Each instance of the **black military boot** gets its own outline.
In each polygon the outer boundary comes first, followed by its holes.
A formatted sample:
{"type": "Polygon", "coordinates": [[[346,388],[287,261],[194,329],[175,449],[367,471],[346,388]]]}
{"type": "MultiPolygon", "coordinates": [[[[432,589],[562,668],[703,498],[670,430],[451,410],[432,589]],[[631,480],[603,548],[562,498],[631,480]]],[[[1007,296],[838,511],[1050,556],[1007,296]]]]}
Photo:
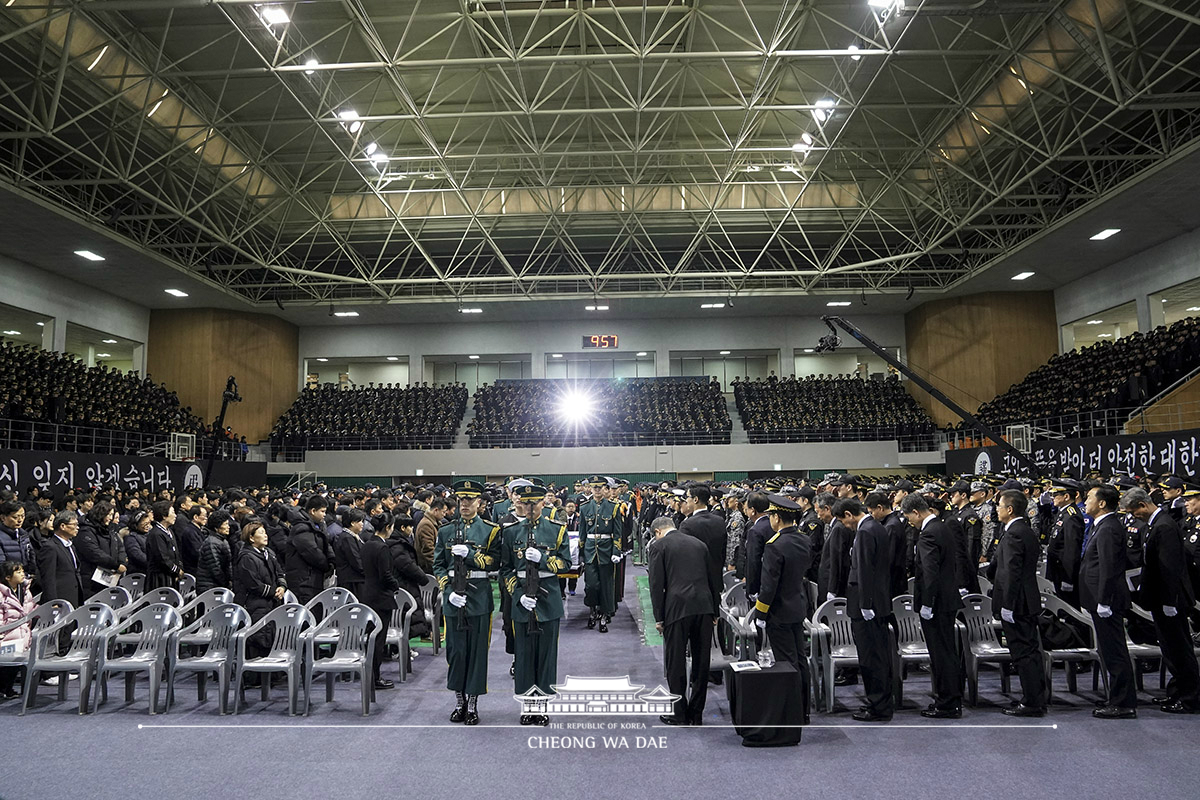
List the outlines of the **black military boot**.
{"type": "Polygon", "coordinates": [[[466,712],[466,699],[464,694],[460,692],[456,692],[456,706],[448,720],[454,723],[460,723],[464,721],[466,712]]]}
{"type": "Polygon", "coordinates": [[[593,607],[590,611],[587,627],[589,629],[594,629],[599,615],[597,613],[593,607]]]}
{"type": "Polygon", "coordinates": [[[467,709],[463,721],[465,725],[477,725],[480,720],[479,716],[476,710],[476,706],[478,695],[467,695],[467,709]]]}
{"type": "Polygon", "coordinates": [[[608,633],[608,624],[611,620],[611,618],[607,616],[600,617],[599,626],[599,632],[604,633],[608,633]]]}
{"type": "Polygon", "coordinates": [[[539,717],[535,715],[520,715],[520,725],[533,725],[538,724],[539,717]]]}

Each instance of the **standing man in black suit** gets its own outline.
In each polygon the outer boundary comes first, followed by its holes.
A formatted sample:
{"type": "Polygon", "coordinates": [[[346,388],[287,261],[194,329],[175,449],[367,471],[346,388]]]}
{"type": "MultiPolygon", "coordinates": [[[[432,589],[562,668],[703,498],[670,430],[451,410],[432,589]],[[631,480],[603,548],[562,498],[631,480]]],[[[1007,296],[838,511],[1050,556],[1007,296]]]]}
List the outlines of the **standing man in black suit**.
{"type": "Polygon", "coordinates": [[[914,605],[919,608],[922,630],[930,655],[934,702],[921,712],[922,716],[933,718],[960,718],[962,702],[962,671],[955,636],[955,621],[960,602],[957,575],[957,545],[954,532],[931,509],[927,500],[919,494],[908,494],[901,500],[901,511],[908,522],[918,532],[915,547],[915,572],[914,605]]]}
{"type": "Polygon", "coordinates": [[[1129,490],[1122,496],[1121,505],[1126,512],[1148,523],[1148,531],[1143,544],[1144,554],[1140,588],[1140,601],[1151,611],[1165,662],[1172,676],[1160,708],[1167,713],[1185,714],[1200,711],[1200,672],[1190,634],[1187,613],[1196,601],[1188,574],[1182,534],[1169,510],[1155,506],[1147,493],[1139,488],[1129,490]]]}
{"type": "Polygon", "coordinates": [[[721,574],[723,569],[727,539],[724,519],[718,514],[709,510],[711,495],[710,489],[706,486],[697,485],[689,488],[684,501],[683,510],[686,517],[680,525],[679,530],[700,540],[706,545],[710,557],[709,568],[718,587],[722,584],[721,574]]]}
{"type": "Polygon", "coordinates": [[[664,664],[669,692],[679,696],[672,715],[662,715],[659,720],[671,725],[701,725],[709,675],[712,630],[716,619],[721,582],[711,569],[709,550],[700,540],[677,531],[670,517],[659,517],[652,522],[651,529],[656,544],[650,549],[649,586],[656,628],[664,637],[664,664]],[[686,655],[689,649],[692,655],[691,675],[687,674],[686,655]]]}
{"type": "MultiPolygon", "coordinates": [[[[890,494],[882,491],[868,493],[864,504],[867,511],[875,521],[879,522],[887,531],[889,539],[891,569],[889,579],[889,594],[892,598],[908,593],[904,559],[905,537],[905,521],[892,507],[890,494]]],[[[889,607],[888,614],[892,613],[889,607]]]]}
{"type": "Polygon", "coordinates": [[[53,534],[47,537],[37,553],[37,565],[42,594],[41,603],[53,600],[66,600],[76,608],[82,605],[84,600],[83,583],[79,570],[79,563],[73,542],[79,530],[79,520],[73,509],[56,512],[53,522],[53,534]]]}
{"type": "Polygon", "coordinates": [[[1022,700],[1004,711],[1006,715],[1021,717],[1043,717],[1046,712],[1047,689],[1044,668],[1044,655],[1037,619],[1042,607],[1037,581],[1037,565],[1041,550],[1039,541],[1026,516],[1028,499],[1022,491],[1010,489],[1000,493],[996,506],[997,516],[1003,529],[993,559],[995,570],[992,604],[994,612],[1000,619],[1009,650],[1020,679],[1022,690],[1022,700]]]}
{"type": "MultiPolygon", "coordinates": [[[[375,689],[389,689],[394,687],[394,681],[381,679],[380,669],[386,653],[386,627],[396,606],[394,594],[400,587],[393,568],[391,549],[387,541],[388,533],[387,528],[376,531],[362,546],[360,552],[364,578],[360,591],[360,601],[372,609],[380,618],[385,627],[375,638],[373,676],[375,689]]],[[[405,655],[403,648],[408,648],[408,642],[400,642],[402,659],[405,655]]],[[[358,535],[347,531],[344,535],[358,535]]]]}
{"type": "Polygon", "coordinates": [[[848,531],[854,531],[847,588],[847,609],[858,654],[866,702],[852,717],[859,721],[890,721],[894,711],[893,682],[893,656],[886,620],[891,610],[890,584],[891,548],[886,529],[863,511],[862,505],[857,498],[844,498],[834,505],[833,514],[848,531]]]}
{"type": "Polygon", "coordinates": [[[1127,648],[1124,618],[1130,606],[1130,596],[1126,581],[1125,529],[1116,513],[1119,497],[1116,487],[1104,484],[1091,488],[1087,494],[1085,512],[1094,519],[1091,530],[1084,540],[1078,587],[1081,607],[1091,613],[1097,634],[1097,644],[1103,664],[1109,675],[1109,692],[1104,706],[1093,711],[1094,717],[1106,719],[1135,718],[1137,701],[1134,668],[1127,648]]]}
{"type": "Polygon", "coordinates": [[[830,513],[829,527],[824,540],[820,561],[818,584],[818,604],[823,603],[835,597],[845,597],[847,592],[847,583],[851,566],[850,554],[854,539],[854,531],[848,528],[836,516],[835,507],[837,501],[832,494],[824,493],[817,496],[816,503],[818,514],[830,513]]]}
{"type": "Polygon", "coordinates": [[[746,591],[748,598],[756,595],[760,590],[763,549],[766,541],[773,535],[768,516],[769,500],[765,493],[756,491],[749,494],[744,504],[746,511],[746,591]]]}

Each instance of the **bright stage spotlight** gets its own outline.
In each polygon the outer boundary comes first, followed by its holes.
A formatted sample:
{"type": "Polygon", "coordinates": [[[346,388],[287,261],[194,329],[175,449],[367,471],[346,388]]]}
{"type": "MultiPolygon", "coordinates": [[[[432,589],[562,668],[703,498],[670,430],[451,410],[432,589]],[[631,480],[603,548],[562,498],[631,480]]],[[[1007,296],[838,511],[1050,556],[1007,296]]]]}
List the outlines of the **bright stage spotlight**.
{"type": "Polygon", "coordinates": [[[572,425],[579,426],[592,420],[594,412],[594,401],[592,397],[583,391],[572,389],[564,393],[559,400],[558,409],[559,416],[572,425]]]}

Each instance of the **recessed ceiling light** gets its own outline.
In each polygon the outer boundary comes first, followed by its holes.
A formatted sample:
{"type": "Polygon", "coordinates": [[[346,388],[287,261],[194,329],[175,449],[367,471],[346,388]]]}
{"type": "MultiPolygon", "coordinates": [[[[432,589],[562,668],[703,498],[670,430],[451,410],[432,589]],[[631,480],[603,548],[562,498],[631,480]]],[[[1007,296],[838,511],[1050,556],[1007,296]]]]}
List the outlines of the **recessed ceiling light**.
{"type": "Polygon", "coordinates": [[[644,357],[648,355],[648,351],[641,351],[636,353],[637,358],[638,357],[644,357]]]}
{"type": "Polygon", "coordinates": [[[475,314],[482,313],[482,308],[472,307],[470,308],[460,308],[458,312],[465,314],[475,314]]]}
{"type": "Polygon", "coordinates": [[[328,362],[328,359],[326,358],[317,358],[316,361],[321,362],[328,362]]]}
{"type": "Polygon", "coordinates": [[[731,351],[727,350],[718,351],[720,355],[729,355],[731,351]]]}
{"type": "Polygon", "coordinates": [[[1019,281],[1027,279],[1035,274],[1035,273],[1031,271],[1023,272],[1017,274],[1012,277],[1012,280],[1016,280],[1019,281]]]}
{"type": "Polygon", "coordinates": [[[851,301],[829,301],[826,306],[833,307],[843,307],[851,305],[851,301]]]}
{"type": "Polygon", "coordinates": [[[1097,335],[1099,336],[1097,337],[1104,338],[1108,338],[1112,337],[1112,333],[1102,333],[1097,335]]]}
{"type": "Polygon", "coordinates": [[[13,336],[20,335],[20,331],[12,330],[7,330],[2,332],[5,335],[13,336]]]}
{"type": "Polygon", "coordinates": [[[104,339],[103,338],[102,343],[109,344],[114,344],[118,343],[118,340],[109,338],[111,339],[104,339]]]}
{"type": "Polygon", "coordinates": [[[36,325],[40,327],[44,327],[46,323],[42,322],[37,322],[36,325]]]}
{"type": "Polygon", "coordinates": [[[101,358],[108,358],[112,356],[108,353],[95,353],[96,357],[101,358]]]}
{"type": "Polygon", "coordinates": [[[354,311],[337,311],[339,312],[334,312],[333,316],[338,317],[346,318],[347,317],[358,317],[360,312],[354,311]]]}
{"type": "Polygon", "coordinates": [[[804,351],[806,353],[813,353],[815,349],[811,348],[805,348],[804,351]]]}
{"type": "Polygon", "coordinates": [[[562,358],[564,354],[558,353],[554,353],[550,355],[553,358],[562,358]]]}
{"type": "Polygon", "coordinates": [[[1103,320],[1096,319],[1094,320],[1090,320],[1086,322],[1087,325],[1091,325],[1102,324],[1103,320]]]}
{"type": "Polygon", "coordinates": [[[469,359],[476,360],[480,358],[480,356],[478,355],[468,355],[469,359]]]}
{"type": "Polygon", "coordinates": [[[1200,306],[1195,306],[1191,307],[1188,307],[1186,310],[1190,312],[1200,311],[1200,306]]]}
{"type": "Polygon", "coordinates": [[[861,59],[861,55],[857,55],[860,49],[856,44],[850,44],[847,49],[852,52],[851,58],[853,61],[857,61],[861,59]]]}
{"type": "Polygon", "coordinates": [[[1107,228],[1090,237],[1091,240],[1096,241],[1104,240],[1120,232],[1122,229],[1112,228],[1107,228]]]}
{"type": "Polygon", "coordinates": [[[73,253],[90,261],[97,262],[104,261],[106,258],[88,250],[78,250],[73,253]]]}
{"type": "Polygon", "coordinates": [[[314,68],[319,66],[319,61],[315,58],[311,58],[306,61],[304,66],[307,68],[305,72],[310,75],[314,73],[314,68]]]}
{"type": "Polygon", "coordinates": [[[591,311],[605,311],[609,310],[609,305],[587,305],[584,310],[591,311]]]}
{"type": "Polygon", "coordinates": [[[190,296],[187,293],[177,289],[166,289],[165,292],[173,296],[180,298],[186,297],[190,296]]]}
{"type": "Polygon", "coordinates": [[[392,362],[398,361],[399,359],[398,357],[390,356],[385,358],[387,359],[385,360],[392,362]]]}
{"type": "Polygon", "coordinates": [[[268,25],[276,25],[287,24],[290,20],[286,11],[282,6],[271,5],[260,8],[260,15],[264,23],[268,25]]]}
{"type": "Polygon", "coordinates": [[[701,305],[701,309],[720,309],[725,307],[725,303],[706,303],[701,305]]]}

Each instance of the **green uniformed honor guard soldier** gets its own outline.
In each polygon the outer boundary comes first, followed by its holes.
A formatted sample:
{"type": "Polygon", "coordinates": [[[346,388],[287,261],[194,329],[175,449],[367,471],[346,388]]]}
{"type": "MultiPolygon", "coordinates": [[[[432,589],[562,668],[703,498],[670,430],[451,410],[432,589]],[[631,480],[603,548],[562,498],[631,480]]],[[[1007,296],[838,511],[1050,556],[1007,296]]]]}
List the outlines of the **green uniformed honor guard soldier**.
{"type": "Polygon", "coordinates": [[[592,630],[599,623],[600,633],[606,633],[616,606],[615,593],[615,565],[622,560],[620,544],[625,524],[620,505],[610,499],[609,480],[602,476],[592,476],[588,482],[593,497],[580,508],[580,546],[585,567],[585,602],[590,612],[587,627],[592,630]]]}
{"type": "MultiPolygon", "coordinates": [[[[517,695],[524,695],[535,685],[545,694],[551,694],[557,679],[557,665],[559,626],[564,610],[557,576],[571,569],[569,540],[564,525],[545,512],[546,492],[544,486],[530,485],[514,490],[514,514],[524,518],[504,526],[501,535],[500,577],[512,599],[511,622],[516,651],[514,688],[517,695]]],[[[549,724],[549,717],[525,714],[519,719],[522,725],[549,724]]]]}
{"type": "Polygon", "coordinates": [[[456,706],[449,721],[473,725],[479,722],[476,704],[478,696],[486,693],[487,661],[493,603],[491,584],[487,572],[499,566],[500,527],[480,516],[482,482],[461,479],[452,486],[459,501],[460,518],[439,527],[434,553],[433,572],[443,593],[442,606],[446,624],[446,652],[448,665],[447,688],[455,692],[456,706]],[[456,567],[466,573],[465,589],[456,579],[456,567]]]}

